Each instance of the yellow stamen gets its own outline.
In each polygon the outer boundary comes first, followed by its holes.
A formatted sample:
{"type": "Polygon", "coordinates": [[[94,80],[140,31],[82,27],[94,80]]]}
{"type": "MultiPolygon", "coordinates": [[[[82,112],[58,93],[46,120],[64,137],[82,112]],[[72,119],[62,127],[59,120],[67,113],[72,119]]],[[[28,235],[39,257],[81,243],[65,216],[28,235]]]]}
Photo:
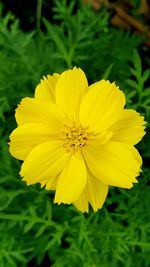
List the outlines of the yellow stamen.
{"type": "Polygon", "coordinates": [[[64,141],[63,142],[63,146],[66,150],[68,152],[74,152],[78,150],[82,150],[85,146],[87,146],[92,139],[92,133],[88,131],[88,128],[86,127],[81,126],[80,124],[78,125],[74,123],[73,124],[72,126],[68,126],[64,125],[64,127],[60,132],[60,140],[64,141]]]}

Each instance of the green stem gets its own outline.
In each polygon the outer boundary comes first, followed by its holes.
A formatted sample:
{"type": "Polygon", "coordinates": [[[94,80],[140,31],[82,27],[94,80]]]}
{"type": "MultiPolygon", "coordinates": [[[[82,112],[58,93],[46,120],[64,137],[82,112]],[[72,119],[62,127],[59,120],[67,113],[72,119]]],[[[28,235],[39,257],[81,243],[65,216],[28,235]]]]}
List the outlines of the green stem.
{"type": "Polygon", "coordinates": [[[36,19],[36,25],[39,32],[41,31],[41,27],[40,23],[41,19],[42,7],[42,0],[38,0],[37,3],[36,19]]]}

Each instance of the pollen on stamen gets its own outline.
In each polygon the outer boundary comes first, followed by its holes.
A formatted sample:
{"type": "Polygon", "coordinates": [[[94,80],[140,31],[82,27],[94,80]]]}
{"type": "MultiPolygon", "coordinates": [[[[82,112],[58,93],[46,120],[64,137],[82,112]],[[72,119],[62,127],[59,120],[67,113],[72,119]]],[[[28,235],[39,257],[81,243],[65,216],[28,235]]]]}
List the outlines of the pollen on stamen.
{"type": "Polygon", "coordinates": [[[79,124],[80,125],[77,125],[73,123],[73,125],[72,126],[68,126],[64,125],[63,129],[60,132],[60,139],[62,142],[63,147],[65,148],[67,152],[74,152],[78,150],[82,150],[83,148],[87,146],[92,139],[92,134],[88,129],[87,127],[84,127],[79,124]]]}

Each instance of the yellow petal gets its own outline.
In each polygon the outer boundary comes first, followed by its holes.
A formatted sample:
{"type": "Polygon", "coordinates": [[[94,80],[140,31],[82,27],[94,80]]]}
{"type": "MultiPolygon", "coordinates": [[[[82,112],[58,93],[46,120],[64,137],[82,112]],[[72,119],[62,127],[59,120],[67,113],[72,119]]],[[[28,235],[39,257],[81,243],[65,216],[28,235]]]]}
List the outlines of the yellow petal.
{"type": "Polygon", "coordinates": [[[126,146],[131,152],[134,156],[137,161],[139,162],[140,166],[141,166],[143,162],[142,159],[142,158],[139,153],[137,149],[133,146],[129,144],[124,144],[124,146],[126,146]]]}
{"type": "Polygon", "coordinates": [[[96,178],[88,171],[87,174],[87,183],[85,188],[83,192],[79,198],[74,202],[74,204],[76,207],[78,209],[83,212],[88,212],[89,208],[88,205],[89,207],[88,203],[90,203],[92,207],[95,212],[103,206],[105,200],[108,193],[108,185],[105,184],[96,178]]]}
{"type": "Polygon", "coordinates": [[[114,132],[113,133],[112,140],[121,142],[128,143],[134,145],[138,143],[142,138],[145,134],[144,127],[145,122],[144,121],[144,117],[140,116],[140,114],[135,111],[131,109],[124,109],[121,114],[121,115],[117,121],[111,126],[110,130],[114,132]]]}
{"type": "Polygon", "coordinates": [[[58,180],[58,176],[56,177],[45,180],[41,182],[41,187],[44,187],[45,185],[45,189],[48,190],[56,190],[57,180],[58,180]]]}
{"type": "Polygon", "coordinates": [[[53,128],[50,127],[44,124],[36,123],[26,123],[28,124],[24,124],[18,127],[11,133],[10,138],[10,147],[9,149],[11,154],[16,158],[21,159],[19,160],[24,160],[31,150],[37,145],[44,142],[49,141],[55,138],[56,140],[56,134],[53,128]]]}
{"type": "Polygon", "coordinates": [[[140,158],[141,158],[138,152],[133,146],[122,143],[110,141],[109,142],[99,146],[89,146],[84,152],[84,156],[88,166],[93,175],[99,179],[104,183],[109,185],[116,186],[124,188],[131,188],[133,182],[137,182],[136,177],[139,176],[141,164],[140,158]]]}
{"type": "Polygon", "coordinates": [[[96,210],[101,209],[103,205],[105,200],[108,193],[108,185],[107,185],[103,183],[92,175],[89,171],[87,177],[87,184],[85,190],[87,197],[88,200],[92,207],[94,211],[98,211],[96,210]]]}
{"type": "Polygon", "coordinates": [[[59,203],[65,203],[69,204],[73,202],[77,199],[78,199],[82,192],[85,186],[86,182],[86,168],[84,160],[82,156],[79,152],[77,152],[73,154],[72,155],[69,162],[66,166],[65,168],[60,175],[58,179],[55,197],[55,203],[61,204],[59,203]]]}
{"type": "Polygon", "coordinates": [[[89,212],[89,206],[88,199],[86,195],[85,190],[84,190],[78,199],[73,203],[75,207],[79,210],[84,213],[85,212],[89,212]]]}
{"type": "Polygon", "coordinates": [[[83,71],[79,68],[75,68],[72,70],[68,70],[63,72],[60,77],[56,85],[56,103],[63,111],[68,117],[71,121],[75,121],[78,120],[79,107],[82,99],[87,90],[88,86],[87,80],[83,71]]]}
{"type": "Polygon", "coordinates": [[[102,132],[97,134],[93,134],[93,138],[94,137],[91,141],[93,146],[94,145],[101,145],[109,141],[111,138],[113,134],[113,132],[111,131],[104,131],[102,132]]]}
{"type": "Polygon", "coordinates": [[[49,101],[55,103],[55,87],[60,75],[59,74],[56,74],[52,75],[48,75],[47,78],[45,76],[37,86],[35,92],[35,98],[39,100],[45,101],[49,101]]]}
{"type": "Polygon", "coordinates": [[[61,142],[57,141],[50,141],[41,144],[35,147],[29,154],[22,165],[21,169],[20,174],[27,183],[28,184],[32,184],[46,180],[52,179],[54,178],[63,170],[67,163],[69,159],[69,153],[67,154],[62,147],[62,146],[61,142]]]}
{"type": "Polygon", "coordinates": [[[80,120],[81,124],[86,126],[90,126],[91,129],[96,132],[101,132],[105,130],[109,127],[118,119],[125,104],[125,97],[122,91],[120,91],[118,87],[113,83],[112,84],[108,81],[103,80],[101,81],[96,83],[92,85],[82,101],[80,109],[80,120]]]}
{"type": "Polygon", "coordinates": [[[25,97],[21,102],[21,103],[16,110],[16,115],[15,113],[17,123],[19,125],[32,122],[33,123],[41,123],[49,125],[51,127],[56,130],[60,129],[61,125],[67,122],[65,117],[59,108],[55,105],[49,102],[43,101],[39,101],[31,98],[25,97]]]}
{"type": "Polygon", "coordinates": [[[54,75],[47,75],[47,80],[48,78],[49,84],[50,82],[52,86],[55,91],[56,85],[60,77],[60,74],[56,73],[52,74],[54,75]]]}

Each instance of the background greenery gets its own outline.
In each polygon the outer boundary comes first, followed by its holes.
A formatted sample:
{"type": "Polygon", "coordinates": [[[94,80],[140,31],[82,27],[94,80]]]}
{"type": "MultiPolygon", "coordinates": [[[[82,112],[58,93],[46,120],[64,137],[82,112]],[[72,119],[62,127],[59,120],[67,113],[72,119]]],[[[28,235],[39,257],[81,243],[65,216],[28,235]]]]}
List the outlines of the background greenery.
{"type": "Polygon", "coordinates": [[[144,44],[144,38],[139,35],[114,28],[110,25],[111,12],[102,7],[99,12],[95,12],[90,6],[86,6],[79,1],[68,1],[56,0],[41,19],[40,6],[36,14],[20,10],[24,14],[28,14],[19,21],[12,13],[8,12],[7,6],[1,3],[0,8],[0,267],[51,267],[130,267],[150,267],[150,184],[149,180],[150,172],[149,164],[150,150],[149,124],[150,120],[150,89],[149,85],[150,63],[148,56],[148,49],[144,44]],[[143,157],[144,165],[142,174],[138,184],[131,190],[124,190],[110,187],[109,195],[102,210],[96,213],[82,214],[73,207],[64,205],[58,206],[53,204],[53,193],[41,189],[39,185],[27,187],[21,180],[19,176],[20,162],[12,158],[8,151],[9,134],[16,126],[14,118],[14,110],[23,96],[32,96],[36,85],[44,74],[62,71],[75,65],[81,67],[86,73],[90,83],[105,78],[115,81],[126,94],[128,107],[134,108],[143,114],[147,122],[147,135],[138,147],[143,157]]]}

